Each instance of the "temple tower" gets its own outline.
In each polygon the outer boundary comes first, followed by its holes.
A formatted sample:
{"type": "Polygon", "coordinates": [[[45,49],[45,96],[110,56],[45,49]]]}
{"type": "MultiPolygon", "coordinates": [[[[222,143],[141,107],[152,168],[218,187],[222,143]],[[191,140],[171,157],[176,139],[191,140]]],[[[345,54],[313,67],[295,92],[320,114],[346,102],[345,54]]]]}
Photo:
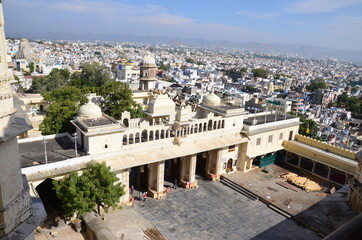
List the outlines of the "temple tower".
{"type": "Polygon", "coordinates": [[[0,0],[0,107],[0,195],[0,239],[29,239],[29,234],[32,235],[33,228],[29,227],[29,222],[31,222],[32,210],[32,201],[29,194],[26,178],[22,176],[18,149],[17,136],[32,128],[23,119],[19,119],[15,117],[16,110],[13,104],[13,97],[14,93],[11,89],[10,84],[11,76],[8,71],[7,61],[3,11],[2,4],[2,0],[0,0]],[[23,224],[28,224],[28,229],[24,230],[23,224]]]}
{"type": "Polygon", "coordinates": [[[157,67],[155,61],[155,59],[149,54],[142,58],[140,69],[140,81],[139,90],[145,91],[154,89],[157,81],[156,75],[157,67]]]}

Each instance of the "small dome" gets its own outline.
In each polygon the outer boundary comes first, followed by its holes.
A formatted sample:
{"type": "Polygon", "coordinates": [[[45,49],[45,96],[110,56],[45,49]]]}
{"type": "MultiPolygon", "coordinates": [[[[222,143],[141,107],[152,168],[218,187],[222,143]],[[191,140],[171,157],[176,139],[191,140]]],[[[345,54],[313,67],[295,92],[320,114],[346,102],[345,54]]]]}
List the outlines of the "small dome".
{"type": "Polygon", "coordinates": [[[212,93],[210,94],[206,96],[205,95],[202,102],[204,106],[205,105],[216,106],[221,105],[221,101],[220,96],[219,98],[216,94],[212,93]]]}
{"type": "Polygon", "coordinates": [[[78,114],[78,117],[86,118],[89,119],[98,118],[102,116],[102,112],[100,107],[92,102],[91,99],[93,98],[89,97],[88,100],[89,100],[88,103],[80,107],[78,114]]]}
{"type": "Polygon", "coordinates": [[[155,61],[155,59],[149,54],[145,56],[144,56],[142,60],[142,64],[156,64],[155,61]]]}
{"type": "Polygon", "coordinates": [[[175,111],[175,107],[176,105],[173,100],[171,100],[166,94],[164,95],[160,95],[155,99],[149,102],[147,111],[152,114],[158,115],[165,114],[170,114],[175,111]]]}

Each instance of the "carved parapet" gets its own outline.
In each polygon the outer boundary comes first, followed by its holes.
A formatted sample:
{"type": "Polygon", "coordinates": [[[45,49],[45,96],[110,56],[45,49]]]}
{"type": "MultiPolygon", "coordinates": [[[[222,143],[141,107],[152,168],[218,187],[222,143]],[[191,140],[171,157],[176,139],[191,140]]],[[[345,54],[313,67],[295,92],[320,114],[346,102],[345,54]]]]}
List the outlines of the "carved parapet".
{"type": "Polygon", "coordinates": [[[339,155],[353,160],[357,160],[355,152],[351,150],[339,147],[340,146],[335,146],[331,144],[324,142],[308,137],[302,135],[296,134],[295,140],[297,140],[297,141],[308,145],[314,147],[333,153],[339,155]]]}

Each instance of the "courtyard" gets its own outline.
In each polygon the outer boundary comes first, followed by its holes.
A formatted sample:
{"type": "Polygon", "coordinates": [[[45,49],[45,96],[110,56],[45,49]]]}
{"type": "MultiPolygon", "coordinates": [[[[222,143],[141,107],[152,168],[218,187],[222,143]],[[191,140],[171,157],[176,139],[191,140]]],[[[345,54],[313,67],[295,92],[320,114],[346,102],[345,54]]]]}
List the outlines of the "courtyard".
{"type": "Polygon", "coordinates": [[[316,233],[275,212],[260,201],[253,201],[219,182],[212,182],[198,177],[199,187],[191,190],[181,188],[171,189],[171,193],[166,199],[157,200],[148,198],[145,203],[135,200],[134,207],[127,207],[126,209],[107,214],[107,223],[116,236],[120,236],[124,233],[124,239],[134,239],[138,236],[142,239],[141,229],[152,225],[158,229],[164,236],[167,240],[173,240],[196,239],[200,240],[207,239],[233,239],[237,240],[244,239],[322,239],[316,233]],[[127,230],[127,224],[122,224],[122,214],[124,218],[133,223],[140,222],[139,229],[132,224],[132,231],[127,230]],[[138,230],[139,234],[135,234],[138,230]],[[133,234],[132,238],[129,234],[133,234]]]}

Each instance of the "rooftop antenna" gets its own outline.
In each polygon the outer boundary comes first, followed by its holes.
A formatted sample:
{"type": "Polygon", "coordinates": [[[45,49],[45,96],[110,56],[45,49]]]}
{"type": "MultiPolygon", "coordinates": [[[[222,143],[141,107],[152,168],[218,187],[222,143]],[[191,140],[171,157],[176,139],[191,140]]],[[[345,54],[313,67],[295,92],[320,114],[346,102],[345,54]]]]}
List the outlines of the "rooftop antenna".
{"type": "Polygon", "coordinates": [[[48,160],[47,153],[46,143],[48,143],[45,138],[46,137],[43,137],[44,149],[45,157],[44,155],[45,159],[45,164],[48,164],[48,160]]]}

